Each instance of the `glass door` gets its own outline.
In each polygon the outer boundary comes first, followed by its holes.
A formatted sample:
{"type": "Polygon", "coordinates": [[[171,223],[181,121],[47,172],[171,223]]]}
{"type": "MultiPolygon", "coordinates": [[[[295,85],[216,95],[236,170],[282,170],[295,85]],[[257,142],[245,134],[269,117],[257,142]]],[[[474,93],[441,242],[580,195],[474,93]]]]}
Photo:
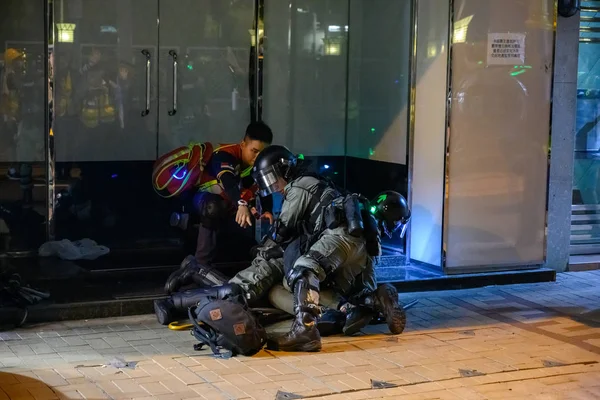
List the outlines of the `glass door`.
{"type": "Polygon", "coordinates": [[[159,85],[160,101],[159,155],[186,144],[191,142],[238,143],[244,135],[245,129],[251,118],[251,69],[253,64],[251,47],[254,30],[254,0],[221,1],[217,0],[160,0],[160,68],[159,85]]]}
{"type": "Polygon", "coordinates": [[[168,220],[168,216],[149,220],[148,215],[159,214],[150,180],[152,165],[157,153],[158,99],[158,0],[53,0],[54,30],[54,139],[56,166],[54,223],[56,239],[78,240],[87,237],[112,249],[148,247],[147,239],[164,236],[164,227],[159,222],[168,220]]]}
{"type": "Polygon", "coordinates": [[[56,94],[55,141],[56,158],[58,162],[73,162],[153,160],[156,156],[157,96],[156,90],[158,29],[157,24],[158,0],[60,0],[53,3],[56,28],[55,65],[56,94]]]}
{"type": "Polygon", "coordinates": [[[45,240],[47,208],[46,203],[46,182],[45,150],[49,133],[46,129],[46,121],[49,103],[48,91],[49,83],[46,77],[47,49],[45,27],[44,1],[29,1],[7,0],[2,3],[2,12],[0,16],[0,87],[0,253],[34,250],[45,240]]]}

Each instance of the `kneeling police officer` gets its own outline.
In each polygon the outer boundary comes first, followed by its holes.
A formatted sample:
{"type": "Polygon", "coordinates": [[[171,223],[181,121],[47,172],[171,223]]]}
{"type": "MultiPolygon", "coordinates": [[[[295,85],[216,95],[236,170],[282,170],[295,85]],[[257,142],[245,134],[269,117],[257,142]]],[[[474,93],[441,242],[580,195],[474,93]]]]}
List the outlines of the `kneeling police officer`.
{"type": "MultiPolygon", "coordinates": [[[[331,278],[339,286],[332,288],[341,294],[353,289],[355,278],[361,274],[369,262],[369,257],[378,257],[381,253],[378,222],[360,203],[367,204],[357,195],[342,195],[335,187],[319,177],[304,172],[299,159],[284,146],[270,146],[259,154],[255,162],[252,174],[262,196],[278,192],[284,195],[281,212],[275,227],[273,241],[282,246],[300,238],[305,238],[299,252],[300,256],[291,263],[284,263],[284,287],[293,293],[295,319],[289,332],[267,344],[271,349],[285,351],[320,351],[321,339],[316,322],[320,316],[319,297],[321,283],[326,282],[331,278]],[[345,282],[339,277],[348,277],[345,282]]],[[[397,295],[385,289],[376,293],[380,304],[385,304],[386,319],[392,322],[397,319],[392,315],[404,312],[398,303],[397,295]]],[[[380,226],[384,232],[396,230],[407,223],[410,213],[404,202],[405,215],[392,226],[382,220],[380,226]]],[[[376,288],[368,288],[364,300],[376,292],[376,288]]]]}

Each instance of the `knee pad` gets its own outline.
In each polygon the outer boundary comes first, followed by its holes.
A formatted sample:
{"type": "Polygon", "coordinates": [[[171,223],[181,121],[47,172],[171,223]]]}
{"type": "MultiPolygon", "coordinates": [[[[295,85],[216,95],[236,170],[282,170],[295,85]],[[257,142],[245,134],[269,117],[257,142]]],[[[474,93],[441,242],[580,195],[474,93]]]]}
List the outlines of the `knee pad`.
{"type": "Polygon", "coordinates": [[[315,251],[309,250],[306,254],[301,256],[295,263],[293,267],[286,274],[286,282],[290,288],[293,288],[296,281],[306,273],[309,272],[317,276],[320,280],[324,280],[327,275],[332,271],[332,264],[329,259],[320,253],[315,251]]]}
{"type": "Polygon", "coordinates": [[[205,227],[212,230],[216,229],[224,218],[226,214],[226,210],[225,201],[220,196],[209,193],[201,192],[195,196],[194,201],[195,208],[196,208],[200,217],[200,223],[205,227]]]}

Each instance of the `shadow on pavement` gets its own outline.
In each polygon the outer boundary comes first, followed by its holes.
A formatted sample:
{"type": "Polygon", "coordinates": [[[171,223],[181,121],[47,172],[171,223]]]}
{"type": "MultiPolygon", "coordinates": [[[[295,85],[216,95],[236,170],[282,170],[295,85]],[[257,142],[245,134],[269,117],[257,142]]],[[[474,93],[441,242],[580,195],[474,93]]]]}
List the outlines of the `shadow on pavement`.
{"type": "MultiPolygon", "coordinates": [[[[65,400],[75,398],[81,398],[81,396],[75,397],[70,397],[67,393],[63,393],[38,379],[30,376],[31,372],[16,373],[0,372],[0,399],[42,399],[52,400],[56,399],[65,400]]],[[[92,398],[91,400],[96,400],[92,398]]]]}

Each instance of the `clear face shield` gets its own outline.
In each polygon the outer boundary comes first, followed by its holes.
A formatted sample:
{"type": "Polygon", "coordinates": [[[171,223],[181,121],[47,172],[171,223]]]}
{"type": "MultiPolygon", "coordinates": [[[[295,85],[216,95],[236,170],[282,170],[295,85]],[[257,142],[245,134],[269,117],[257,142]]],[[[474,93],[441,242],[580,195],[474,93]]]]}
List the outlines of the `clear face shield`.
{"type": "Polygon", "coordinates": [[[279,169],[273,166],[271,166],[255,172],[252,175],[259,188],[259,193],[262,197],[278,192],[282,192],[287,184],[279,172],[279,169]]]}
{"type": "Polygon", "coordinates": [[[406,233],[409,219],[405,219],[391,222],[387,221],[383,221],[381,225],[382,225],[383,231],[389,239],[393,237],[392,236],[395,232],[400,231],[400,238],[403,239],[406,233]]]}

